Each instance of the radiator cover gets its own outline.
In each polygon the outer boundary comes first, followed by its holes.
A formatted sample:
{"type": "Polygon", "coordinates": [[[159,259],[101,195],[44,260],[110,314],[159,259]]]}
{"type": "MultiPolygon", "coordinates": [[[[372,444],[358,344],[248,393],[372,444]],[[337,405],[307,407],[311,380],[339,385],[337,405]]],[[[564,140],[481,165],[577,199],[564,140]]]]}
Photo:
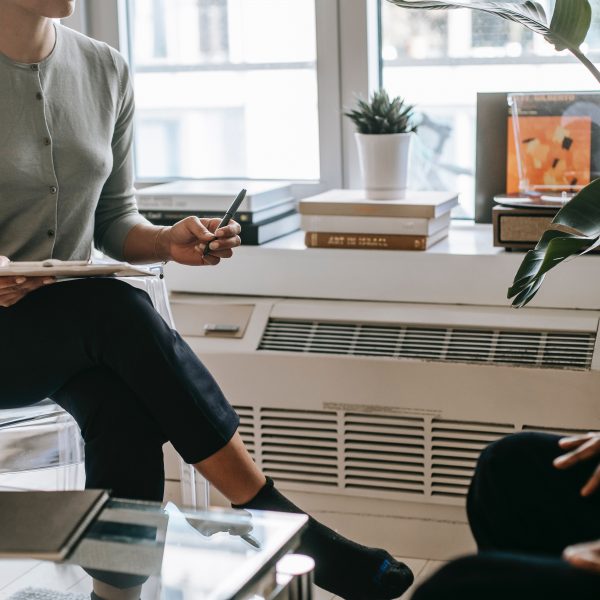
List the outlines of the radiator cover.
{"type": "MultiPolygon", "coordinates": [[[[381,413],[334,411],[307,411],[278,408],[244,406],[236,405],[241,420],[240,433],[257,464],[269,475],[288,488],[346,494],[391,500],[427,501],[461,505],[464,501],[479,453],[489,444],[509,434],[522,430],[551,430],[533,423],[519,427],[514,424],[456,421],[432,418],[410,418],[381,413]]],[[[551,429],[554,434],[569,435],[585,432],[577,429],[551,429]]]]}

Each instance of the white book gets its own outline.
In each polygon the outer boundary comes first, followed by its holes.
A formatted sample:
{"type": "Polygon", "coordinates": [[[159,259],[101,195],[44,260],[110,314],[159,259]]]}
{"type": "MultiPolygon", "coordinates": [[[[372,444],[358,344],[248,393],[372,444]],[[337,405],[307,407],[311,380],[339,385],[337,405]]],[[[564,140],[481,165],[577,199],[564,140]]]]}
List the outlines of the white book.
{"type": "Polygon", "coordinates": [[[452,210],[458,203],[458,194],[454,192],[442,191],[407,191],[403,197],[395,200],[373,200],[367,197],[367,193],[363,190],[347,189],[333,189],[315,196],[299,200],[299,213],[310,215],[365,216],[382,217],[436,218],[452,210]]]}
{"type": "Polygon", "coordinates": [[[198,212],[207,211],[226,211],[242,188],[247,190],[246,196],[238,209],[241,213],[267,209],[283,201],[289,200],[292,195],[289,184],[269,181],[227,180],[181,180],[137,190],[136,196],[139,209],[146,210],[185,210],[198,212]]]}
{"type": "Polygon", "coordinates": [[[355,216],[320,215],[301,215],[301,227],[304,231],[317,232],[367,234],[408,235],[422,235],[429,236],[449,226],[450,222],[450,212],[433,219],[424,218],[355,216]]]}

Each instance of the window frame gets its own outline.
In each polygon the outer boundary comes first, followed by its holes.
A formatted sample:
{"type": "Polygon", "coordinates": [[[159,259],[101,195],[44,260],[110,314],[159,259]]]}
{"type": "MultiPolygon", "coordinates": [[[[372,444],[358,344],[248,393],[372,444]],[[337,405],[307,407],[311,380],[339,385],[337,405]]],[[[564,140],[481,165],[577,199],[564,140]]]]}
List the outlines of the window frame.
{"type": "MultiPolygon", "coordinates": [[[[320,164],[320,181],[293,181],[293,190],[298,197],[304,197],[327,189],[343,187],[361,187],[361,181],[353,125],[343,114],[355,101],[357,96],[366,97],[380,85],[381,78],[379,20],[379,0],[315,0],[316,26],[318,105],[320,164]]],[[[64,23],[85,34],[107,43],[121,51],[128,60],[128,29],[126,0],[79,0],[75,14],[64,23]]],[[[135,183],[141,187],[171,180],[162,178],[153,180],[141,179],[135,183]]]]}

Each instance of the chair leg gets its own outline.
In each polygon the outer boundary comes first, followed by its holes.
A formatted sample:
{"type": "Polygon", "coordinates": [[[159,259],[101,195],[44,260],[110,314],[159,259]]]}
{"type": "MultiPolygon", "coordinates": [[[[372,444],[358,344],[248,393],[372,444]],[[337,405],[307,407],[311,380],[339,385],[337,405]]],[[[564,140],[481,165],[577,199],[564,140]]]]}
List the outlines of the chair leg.
{"type": "Polygon", "coordinates": [[[183,504],[197,510],[205,510],[209,508],[210,504],[210,483],[191,466],[182,461],[180,463],[181,487],[181,493],[183,504]]]}
{"type": "Polygon", "coordinates": [[[58,434],[58,445],[59,461],[60,467],[58,471],[57,484],[57,490],[68,490],[83,489],[84,485],[83,468],[84,457],[83,446],[83,442],[79,427],[73,418],[69,415],[65,414],[59,427],[58,434]]]}

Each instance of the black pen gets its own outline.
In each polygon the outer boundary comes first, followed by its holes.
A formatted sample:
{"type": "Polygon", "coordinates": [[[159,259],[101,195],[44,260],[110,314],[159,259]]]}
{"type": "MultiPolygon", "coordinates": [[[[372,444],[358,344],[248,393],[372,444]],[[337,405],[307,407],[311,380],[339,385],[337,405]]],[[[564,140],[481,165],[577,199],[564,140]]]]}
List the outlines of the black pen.
{"type": "MultiPolygon", "coordinates": [[[[246,194],[246,189],[242,189],[233,202],[218,225],[217,230],[227,225],[233,217],[239,208],[240,205],[244,199],[246,194]]],[[[205,247],[205,249],[202,256],[206,256],[210,252],[209,245],[213,240],[205,247]]]]}

